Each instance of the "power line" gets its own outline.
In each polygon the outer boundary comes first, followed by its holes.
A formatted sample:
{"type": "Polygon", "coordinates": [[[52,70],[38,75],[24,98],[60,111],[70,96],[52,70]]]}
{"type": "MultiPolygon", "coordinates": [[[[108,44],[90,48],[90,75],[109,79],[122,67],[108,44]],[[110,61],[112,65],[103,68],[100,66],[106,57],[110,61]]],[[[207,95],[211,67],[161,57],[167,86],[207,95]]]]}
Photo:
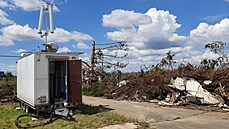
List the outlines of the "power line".
{"type": "Polygon", "coordinates": [[[0,59],[1,57],[5,58],[3,57],[8,58],[19,58],[21,56],[8,55],[0,55],[0,59]]]}
{"type": "Polygon", "coordinates": [[[97,43],[94,45],[99,46],[106,45],[119,44],[126,43],[126,41],[117,41],[119,42],[106,43],[97,44],[97,43]]]}

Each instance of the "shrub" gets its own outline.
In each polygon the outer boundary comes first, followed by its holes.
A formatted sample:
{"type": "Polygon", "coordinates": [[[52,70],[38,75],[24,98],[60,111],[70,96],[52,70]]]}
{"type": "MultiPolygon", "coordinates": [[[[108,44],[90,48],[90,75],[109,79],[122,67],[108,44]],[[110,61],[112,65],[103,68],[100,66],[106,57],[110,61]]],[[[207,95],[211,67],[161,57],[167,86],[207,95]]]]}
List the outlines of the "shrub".
{"type": "Polygon", "coordinates": [[[93,84],[84,87],[83,90],[83,94],[89,96],[99,97],[104,96],[104,93],[102,89],[99,84],[100,83],[91,83],[93,84]]]}

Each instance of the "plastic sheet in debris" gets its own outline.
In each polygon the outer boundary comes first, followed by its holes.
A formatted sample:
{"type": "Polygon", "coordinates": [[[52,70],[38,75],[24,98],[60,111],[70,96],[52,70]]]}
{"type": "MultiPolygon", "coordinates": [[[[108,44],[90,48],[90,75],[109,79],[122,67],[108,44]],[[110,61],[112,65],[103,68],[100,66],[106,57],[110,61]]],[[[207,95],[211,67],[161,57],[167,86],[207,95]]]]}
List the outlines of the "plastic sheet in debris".
{"type": "MultiPolygon", "coordinates": [[[[220,103],[219,100],[214,97],[215,96],[211,94],[211,93],[204,89],[203,88],[200,84],[200,83],[193,79],[191,79],[189,80],[178,77],[174,80],[172,78],[171,83],[173,84],[168,86],[178,89],[182,91],[184,91],[188,92],[188,94],[187,96],[191,97],[190,96],[190,95],[196,98],[197,99],[199,99],[202,104],[218,104],[220,103]]],[[[208,80],[208,81],[204,82],[209,84],[212,82],[208,80]]]]}
{"type": "Polygon", "coordinates": [[[120,82],[116,85],[119,87],[121,87],[126,85],[131,82],[128,80],[124,80],[120,82]]]}
{"type": "Polygon", "coordinates": [[[200,84],[200,83],[194,80],[188,80],[186,83],[186,91],[193,96],[200,98],[202,98],[203,102],[202,100],[201,103],[206,104],[218,104],[220,103],[218,99],[215,98],[211,93],[204,89],[203,88],[200,84]]]}
{"type": "Polygon", "coordinates": [[[184,79],[177,77],[175,80],[171,79],[171,82],[173,84],[168,86],[173,87],[180,90],[184,91],[185,89],[184,79]]]}

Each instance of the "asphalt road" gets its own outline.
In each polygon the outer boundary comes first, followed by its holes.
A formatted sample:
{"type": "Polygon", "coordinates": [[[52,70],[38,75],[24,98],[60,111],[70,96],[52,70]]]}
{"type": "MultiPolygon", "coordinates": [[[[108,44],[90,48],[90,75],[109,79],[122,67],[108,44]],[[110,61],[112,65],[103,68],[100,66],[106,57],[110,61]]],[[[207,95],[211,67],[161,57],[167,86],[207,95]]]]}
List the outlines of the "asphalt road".
{"type": "Polygon", "coordinates": [[[97,106],[101,105],[107,108],[109,108],[118,113],[131,118],[138,119],[138,120],[150,123],[158,129],[229,129],[229,112],[210,112],[197,110],[193,110],[177,108],[170,108],[157,106],[156,104],[143,102],[121,101],[119,101],[94,97],[83,96],[83,102],[90,105],[97,106]]]}

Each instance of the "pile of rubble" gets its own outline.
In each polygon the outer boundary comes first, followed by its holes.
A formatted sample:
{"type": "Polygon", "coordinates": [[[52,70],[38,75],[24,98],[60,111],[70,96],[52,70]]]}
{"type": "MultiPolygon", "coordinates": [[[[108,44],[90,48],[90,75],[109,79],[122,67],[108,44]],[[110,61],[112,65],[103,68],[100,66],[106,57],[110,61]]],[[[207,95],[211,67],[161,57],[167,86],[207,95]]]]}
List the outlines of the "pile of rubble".
{"type": "Polygon", "coordinates": [[[105,97],[114,99],[129,100],[151,102],[155,102],[160,105],[173,106],[189,104],[189,103],[201,105],[209,105],[218,106],[227,112],[229,109],[229,69],[225,67],[215,70],[211,72],[204,71],[200,69],[195,68],[189,68],[185,68],[180,70],[168,71],[158,71],[142,72],[137,75],[133,73],[121,81],[115,84],[113,83],[107,83],[102,87],[105,97]]]}
{"type": "MultiPolygon", "coordinates": [[[[229,96],[229,89],[228,92],[226,87],[219,87],[218,89],[223,92],[220,92],[223,94],[218,94],[214,92],[212,93],[211,93],[205,89],[203,87],[199,82],[194,79],[182,78],[177,77],[176,79],[171,79],[171,85],[167,85],[170,87],[176,90],[178,90],[177,91],[171,94],[167,94],[167,96],[165,100],[158,103],[160,105],[179,105],[185,103],[191,103],[211,105],[217,105],[223,109],[226,110],[228,110],[229,106],[226,104],[228,104],[229,96]]],[[[211,80],[207,80],[203,82],[206,85],[204,86],[209,86],[212,82],[211,80]]]]}

